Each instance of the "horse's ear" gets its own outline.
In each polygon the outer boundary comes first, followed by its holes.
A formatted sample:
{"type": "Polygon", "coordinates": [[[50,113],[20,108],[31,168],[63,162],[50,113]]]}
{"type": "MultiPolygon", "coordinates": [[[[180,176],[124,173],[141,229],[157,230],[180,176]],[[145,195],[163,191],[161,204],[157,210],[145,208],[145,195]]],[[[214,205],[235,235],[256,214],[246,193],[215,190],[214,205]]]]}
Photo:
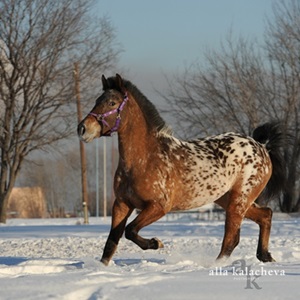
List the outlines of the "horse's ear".
{"type": "Polygon", "coordinates": [[[103,91],[104,89],[104,91],[108,89],[109,89],[109,85],[107,80],[103,74],[101,79],[102,81],[103,91]]]}
{"type": "Polygon", "coordinates": [[[116,76],[116,83],[119,90],[123,93],[127,92],[126,91],[125,89],[123,80],[121,76],[117,73],[116,76]]]}

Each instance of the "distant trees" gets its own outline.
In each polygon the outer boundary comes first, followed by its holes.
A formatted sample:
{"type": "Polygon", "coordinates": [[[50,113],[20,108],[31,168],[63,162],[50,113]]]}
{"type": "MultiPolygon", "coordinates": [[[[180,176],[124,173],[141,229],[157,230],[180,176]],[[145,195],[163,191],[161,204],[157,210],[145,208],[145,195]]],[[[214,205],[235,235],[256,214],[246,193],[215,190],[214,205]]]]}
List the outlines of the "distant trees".
{"type": "Polygon", "coordinates": [[[38,186],[44,191],[48,215],[54,217],[63,217],[63,213],[67,211],[72,213],[81,210],[80,191],[81,186],[80,161],[78,155],[78,146],[73,150],[66,150],[65,155],[59,155],[48,157],[44,155],[34,159],[34,162],[26,160],[23,165],[17,181],[21,186],[32,187],[38,186]]]}
{"type": "Polygon", "coordinates": [[[92,96],[95,92],[99,92],[99,88],[95,89],[95,84],[99,85],[99,74],[114,63],[119,51],[115,41],[114,30],[107,19],[97,19],[94,15],[92,22],[90,12],[91,0],[62,0],[58,1],[38,0],[0,0],[0,223],[6,222],[6,209],[7,201],[25,157],[34,150],[42,149],[74,133],[77,120],[74,112],[75,108],[70,105],[74,100],[73,65],[77,60],[80,65],[80,71],[81,89],[86,98],[92,96]]]}
{"type": "MultiPolygon", "coordinates": [[[[43,190],[47,207],[47,214],[51,217],[62,217],[67,214],[79,216],[82,213],[81,180],[79,150],[78,146],[71,149],[64,149],[64,155],[57,153],[53,156],[47,157],[47,155],[39,155],[39,157],[34,157],[34,161],[26,160],[23,165],[17,180],[17,185],[24,187],[38,187],[43,190]]],[[[88,210],[91,216],[96,216],[96,188],[98,187],[99,197],[99,216],[104,216],[103,207],[103,154],[102,147],[99,147],[98,166],[96,164],[96,149],[95,144],[88,144],[86,148],[87,165],[88,173],[88,210]],[[96,184],[96,168],[98,168],[98,186],[96,184]]],[[[107,161],[107,213],[109,216],[114,199],[112,187],[113,185],[113,176],[117,162],[117,149],[112,150],[111,140],[108,144],[107,161]]]]}
{"type": "Polygon", "coordinates": [[[283,148],[288,177],[286,189],[284,193],[277,202],[282,212],[300,211],[300,70],[300,2],[295,0],[277,1],[273,7],[273,21],[268,21],[265,33],[265,44],[261,46],[254,42],[240,38],[236,40],[231,35],[224,41],[220,50],[206,52],[206,65],[192,64],[183,74],[179,74],[169,86],[169,93],[164,97],[172,108],[173,114],[179,126],[176,131],[181,131],[185,137],[192,137],[213,134],[225,131],[236,131],[246,134],[251,134],[253,129],[258,125],[271,120],[280,120],[282,124],[282,129],[288,139],[283,148]]]}

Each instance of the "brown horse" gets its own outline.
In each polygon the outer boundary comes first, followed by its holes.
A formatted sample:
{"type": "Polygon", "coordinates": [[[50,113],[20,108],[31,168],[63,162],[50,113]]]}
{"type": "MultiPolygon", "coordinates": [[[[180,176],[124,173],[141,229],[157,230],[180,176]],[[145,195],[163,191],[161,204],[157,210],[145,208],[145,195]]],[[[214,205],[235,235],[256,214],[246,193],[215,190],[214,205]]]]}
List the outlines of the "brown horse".
{"type": "Polygon", "coordinates": [[[116,77],[106,78],[102,75],[103,93],[96,101],[94,108],[78,126],[78,136],[87,143],[100,136],[109,136],[114,132],[118,132],[119,162],[114,181],[114,188],[116,199],[113,206],[111,229],[106,243],[101,261],[107,266],[115,251],[125,229],[125,237],[144,249],[157,249],[164,246],[158,238],[146,239],[137,234],[142,228],[158,220],[170,211],[187,210],[214,202],[224,208],[226,212],[225,231],[221,251],[218,258],[229,257],[239,242],[241,221],[247,217],[259,225],[260,229],[257,253],[257,258],[264,262],[274,261],[268,250],[272,213],[271,208],[261,208],[254,202],[264,189],[266,191],[265,196],[273,195],[281,190],[284,180],[284,170],[279,153],[280,132],[277,124],[266,124],[254,130],[254,139],[234,133],[230,133],[189,141],[183,141],[174,137],[152,103],[130,82],[123,80],[117,73],[116,77]],[[126,226],[127,219],[136,207],[140,211],[136,218],[126,226]]]}

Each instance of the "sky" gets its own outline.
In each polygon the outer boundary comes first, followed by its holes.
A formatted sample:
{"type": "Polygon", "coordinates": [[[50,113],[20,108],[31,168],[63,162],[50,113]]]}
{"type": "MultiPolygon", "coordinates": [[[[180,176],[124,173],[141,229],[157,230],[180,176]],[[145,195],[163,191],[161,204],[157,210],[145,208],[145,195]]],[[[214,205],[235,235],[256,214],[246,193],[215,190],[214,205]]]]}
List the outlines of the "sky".
{"type": "Polygon", "coordinates": [[[221,41],[232,31],[233,35],[237,37],[241,35],[246,38],[262,40],[267,16],[271,17],[273,0],[157,0],[146,1],[140,0],[96,0],[95,13],[99,16],[107,16],[116,30],[116,39],[123,49],[118,65],[121,74],[132,82],[152,101],[156,104],[161,104],[155,89],[164,92],[166,85],[165,75],[171,76],[179,72],[195,61],[201,62],[205,51],[212,49],[217,50],[220,46],[221,41]]]}

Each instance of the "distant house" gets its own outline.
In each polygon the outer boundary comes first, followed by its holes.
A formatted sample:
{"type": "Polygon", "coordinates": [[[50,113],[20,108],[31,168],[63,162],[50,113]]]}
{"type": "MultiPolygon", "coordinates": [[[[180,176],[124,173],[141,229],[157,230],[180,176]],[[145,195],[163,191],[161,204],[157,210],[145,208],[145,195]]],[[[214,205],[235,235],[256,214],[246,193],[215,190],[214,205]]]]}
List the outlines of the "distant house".
{"type": "Polygon", "coordinates": [[[41,187],[15,187],[12,191],[11,195],[8,202],[7,213],[7,218],[46,218],[47,214],[46,200],[43,191],[41,187]]]}

